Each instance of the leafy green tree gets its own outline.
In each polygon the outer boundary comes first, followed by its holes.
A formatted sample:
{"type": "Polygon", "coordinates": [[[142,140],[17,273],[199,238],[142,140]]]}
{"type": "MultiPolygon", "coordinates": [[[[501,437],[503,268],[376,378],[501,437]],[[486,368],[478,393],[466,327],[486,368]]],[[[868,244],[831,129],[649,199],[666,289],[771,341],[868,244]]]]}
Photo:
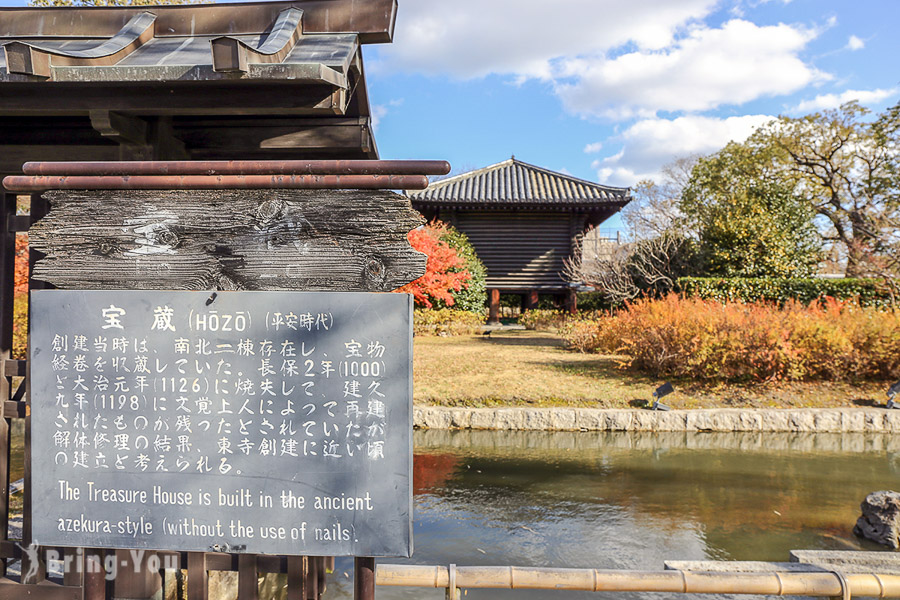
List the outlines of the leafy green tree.
{"type": "Polygon", "coordinates": [[[846,276],[881,275],[887,260],[896,253],[896,233],[900,224],[900,152],[900,103],[872,120],[870,111],[851,101],[837,109],[797,118],[782,117],[763,127],[747,141],[748,147],[773,149],[772,164],[783,181],[791,182],[793,195],[801,199],[825,220],[824,241],[838,244],[846,255],[846,276]]]}
{"type": "Polygon", "coordinates": [[[451,292],[454,300],[453,308],[478,313],[482,312],[487,301],[486,282],[487,270],[477,255],[467,236],[448,224],[440,239],[454,249],[459,257],[464,263],[464,268],[471,276],[466,287],[451,292]]]}
{"type": "Polygon", "coordinates": [[[685,220],[679,209],[681,194],[689,179],[693,168],[700,156],[695,154],[678,158],[662,167],[660,180],[644,179],[634,185],[631,190],[632,200],[621,210],[621,216],[626,225],[629,241],[636,241],[653,238],[675,231],[681,231],[685,220]]]}
{"type": "Polygon", "coordinates": [[[699,159],[682,194],[679,207],[690,229],[696,233],[702,264],[701,271],[708,275],[730,277],[806,277],[813,273],[820,258],[821,244],[814,222],[815,210],[796,193],[798,179],[773,166],[778,157],[778,149],[771,145],[732,142],[716,154],[699,159]]]}

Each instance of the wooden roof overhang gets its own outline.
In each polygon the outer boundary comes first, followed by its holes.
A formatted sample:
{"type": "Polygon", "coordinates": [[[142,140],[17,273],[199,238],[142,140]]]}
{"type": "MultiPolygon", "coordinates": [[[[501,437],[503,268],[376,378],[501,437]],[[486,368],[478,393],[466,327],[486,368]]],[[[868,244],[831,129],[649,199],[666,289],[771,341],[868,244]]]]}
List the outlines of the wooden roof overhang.
{"type": "Polygon", "coordinates": [[[444,199],[437,201],[427,201],[413,197],[411,201],[415,206],[424,208],[444,210],[485,211],[540,211],[586,213],[615,213],[629,202],[630,198],[622,200],[609,201],[594,204],[582,203],[542,202],[518,202],[514,203],[508,202],[486,202],[456,201],[444,199]]]}
{"type": "Polygon", "coordinates": [[[586,225],[596,226],[617,212],[631,200],[628,188],[614,187],[591,182],[523,162],[513,158],[487,167],[434,182],[424,190],[409,193],[413,206],[422,212],[469,211],[502,212],[512,214],[519,212],[550,212],[573,213],[586,216],[586,225]]]}
{"type": "Polygon", "coordinates": [[[391,42],[397,6],[396,0],[299,0],[232,4],[85,8],[0,8],[0,173],[17,173],[25,161],[69,160],[377,158],[360,44],[391,42]]]}

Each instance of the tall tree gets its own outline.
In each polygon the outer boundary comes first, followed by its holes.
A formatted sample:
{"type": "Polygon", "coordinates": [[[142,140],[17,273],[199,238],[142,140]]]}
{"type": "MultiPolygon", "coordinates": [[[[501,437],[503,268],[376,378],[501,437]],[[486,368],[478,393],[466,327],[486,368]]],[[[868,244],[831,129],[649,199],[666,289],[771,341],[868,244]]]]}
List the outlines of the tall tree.
{"type": "Polygon", "coordinates": [[[747,141],[752,148],[774,148],[773,164],[782,171],[782,180],[793,182],[793,192],[826,220],[827,227],[823,233],[826,240],[840,245],[846,254],[848,276],[880,275],[886,258],[895,246],[893,238],[900,223],[900,195],[898,189],[900,158],[898,151],[900,124],[900,104],[872,120],[869,111],[854,101],[835,109],[798,118],[782,117],[763,127],[747,141]]]}
{"type": "Polygon", "coordinates": [[[679,207],[698,239],[705,272],[709,275],[755,277],[764,276],[803,277],[813,274],[820,257],[820,242],[814,223],[815,211],[796,194],[798,179],[784,176],[784,172],[775,165],[779,149],[770,145],[731,142],[719,152],[698,160],[684,189],[679,207]]]}
{"type": "Polygon", "coordinates": [[[643,295],[661,295],[673,290],[678,277],[698,274],[697,244],[686,229],[686,221],[679,207],[681,196],[699,156],[693,155],[676,159],[662,168],[659,182],[648,179],[640,181],[632,190],[633,199],[621,212],[627,228],[625,244],[607,245],[606,251],[589,253],[585,252],[566,260],[563,275],[568,281],[593,285],[612,306],[643,295]]]}
{"type": "Polygon", "coordinates": [[[635,241],[654,238],[674,230],[681,230],[683,225],[683,216],[679,209],[682,192],[689,180],[693,168],[699,158],[697,154],[678,158],[662,167],[660,181],[647,179],[639,181],[632,189],[632,201],[622,209],[622,217],[627,227],[630,241],[635,241]]]}

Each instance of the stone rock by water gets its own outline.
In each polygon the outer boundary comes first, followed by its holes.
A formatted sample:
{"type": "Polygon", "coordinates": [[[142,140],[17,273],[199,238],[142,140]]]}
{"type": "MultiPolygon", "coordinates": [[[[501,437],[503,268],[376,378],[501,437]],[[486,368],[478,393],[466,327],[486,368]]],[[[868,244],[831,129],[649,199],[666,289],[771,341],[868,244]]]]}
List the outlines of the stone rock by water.
{"type": "Polygon", "coordinates": [[[900,493],[893,491],[877,491],[869,494],[861,504],[862,515],[858,519],[853,531],[855,535],[866,538],[895,549],[900,549],[900,493]]]}

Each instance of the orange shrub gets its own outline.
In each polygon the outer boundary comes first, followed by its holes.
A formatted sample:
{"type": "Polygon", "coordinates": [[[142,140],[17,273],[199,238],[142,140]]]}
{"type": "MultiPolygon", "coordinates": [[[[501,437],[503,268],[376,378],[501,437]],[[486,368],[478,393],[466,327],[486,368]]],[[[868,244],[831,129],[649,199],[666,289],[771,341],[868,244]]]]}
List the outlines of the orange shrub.
{"type": "Polygon", "coordinates": [[[785,379],[790,380],[814,380],[886,379],[900,375],[900,310],[863,307],[854,302],[829,299],[806,306],[790,301],[783,307],[760,303],[726,303],[682,297],[673,294],[658,300],[638,300],[619,311],[590,322],[571,323],[563,333],[571,347],[584,351],[610,352],[625,355],[624,365],[659,376],[738,381],[785,379]]]}
{"type": "Polygon", "coordinates": [[[28,292],[28,272],[29,268],[28,261],[28,233],[16,234],[15,255],[14,282],[16,294],[28,292]]]}

